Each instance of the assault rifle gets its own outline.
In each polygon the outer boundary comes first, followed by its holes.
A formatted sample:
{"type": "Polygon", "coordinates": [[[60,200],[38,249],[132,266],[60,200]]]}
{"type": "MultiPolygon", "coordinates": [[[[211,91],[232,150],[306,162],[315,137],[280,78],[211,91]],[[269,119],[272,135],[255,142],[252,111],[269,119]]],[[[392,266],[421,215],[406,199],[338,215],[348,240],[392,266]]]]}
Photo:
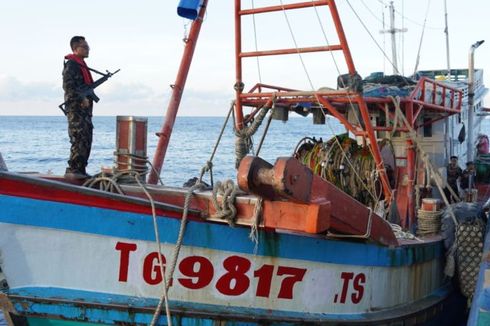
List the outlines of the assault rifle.
{"type": "MultiPolygon", "coordinates": [[[[76,92],[80,97],[84,98],[88,98],[97,103],[101,99],[94,93],[94,89],[99,86],[121,70],[119,69],[112,73],[106,70],[105,74],[98,71],[94,69],[88,68],[88,69],[97,73],[103,76],[91,84],[89,85],[82,85],[81,87],[77,88],[76,92]]],[[[58,106],[66,116],[66,111],[64,107],[67,102],[64,102],[58,106]]]]}

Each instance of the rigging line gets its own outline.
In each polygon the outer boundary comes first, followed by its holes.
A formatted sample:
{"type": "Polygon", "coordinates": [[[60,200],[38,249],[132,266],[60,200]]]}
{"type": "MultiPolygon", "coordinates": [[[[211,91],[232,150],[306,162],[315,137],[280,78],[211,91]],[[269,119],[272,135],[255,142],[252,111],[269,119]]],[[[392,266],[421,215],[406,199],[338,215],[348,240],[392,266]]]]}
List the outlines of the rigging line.
{"type": "MultiPolygon", "coordinates": [[[[327,46],[330,46],[330,43],[325,31],[325,29],[322,23],[318,10],[317,6],[313,5],[317,18],[321,30],[327,46]]],[[[356,119],[358,124],[362,126],[357,110],[355,110],[354,104],[351,99],[352,98],[348,97],[349,103],[353,113],[356,119]]],[[[340,69],[336,59],[332,51],[329,51],[333,62],[339,76],[340,75],[341,75],[340,69]]],[[[341,78],[340,80],[344,89],[346,86],[343,79],[341,78]]],[[[369,147],[371,154],[373,154],[371,148],[369,147]]],[[[323,107],[320,102],[319,105],[323,107]]]]}
{"type": "MultiPolygon", "coordinates": [[[[422,31],[420,39],[419,46],[417,54],[416,61],[414,69],[414,76],[417,71],[420,60],[420,54],[423,40],[425,31],[425,27],[421,29],[423,30],[422,31]]],[[[425,16],[424,21],[424,25],[425,25],[429,11],[431,0],[429,0],[427,3],[426,13],[425,16]]]]}
{"type": "Polygon", "coordinates": [[[368,7],[364,1],[365,0],[360,0],[362,4],[365,8],[375,19],[383,24],[384,24],[384,21],[376,16],[372,10],[368,7]]]}
{"type": "MultiPolygon", "coordinates": [[[[407,17],[402,13],[395,9],[394,11],[405,19],[413,24],[414,24],[420,27],[423,27],[424,24],[422,24],[414,20],[407,17]]],[[[438,30],[442,30],[446,29],[444,27],[426,26],[424,27],[428,29],[438,30]]]]}
{"type": "MultiPolygon", "coordinates": [[[[329,42],[319,15],[317,6],[313,5],[319,24],[328,47],[331,46],[329,42]]],[[[354,168],[353,170],[355,174],[361,181],[361,183],[366,190],[371,196],[376,201],[376,196],[371,192],[366,182],[358,174],[354,168]]],[[[352,168],[352,163],[345,152],[337,137],[334,137],[337,145],[338,145],[344,157],[347,161],[352,168]]],[[[332,127],[330,123],[326,114],[323,109],[323,105],[318,101],[317,102],[322,109],[322,113],[325,117],[325,121],[333,135],[335,135],[335,132],[332,127]]],[[[330,53],[331,56],[338,74],[341,75],[340,70],[336,60],[331,50],[330,53]]],[[[354,109],[354,105],[350,97],[348,97],[350,106],[354,109]]],[[[359,125],[362,125],[357,114],[355,116],[359,125]]],[[[368,148],[372,155],[375,156],[372,149],[369,145],[368,148]]],[[[344,81],[341,79],[342,83],[345,89],[344,81]]],[[[312,88],[313,92],[315,90],[312,88]]]]}
{"type": "Polygon", "coordinates": [[[398,69],[395,67],[393,63],[389,58],[385,52],[381,47],[374,37],[365,24],[360,17],[351,4],[349,0],[346,0],[347,3],[363,27],[371,38],[378,48],[383,54],[383,55],[386,59],[397,72],[399,73],[398,69]]]}
{"type": "MultiPolygon", "coordinates": [[[[382,20],[383,18],[382,25],[382,30],[384,30],[386,29],[385,24],[385,14],[383,9],[382,11],[382,20]]],[[[383,51],[386,51],[386,33],[383,33],[383,51]]],[[[383,56],[383,74],[385,74],[386,70],[386,60],[383,56]]]]}
{"type": "Polygon", "coordinates": [[[190,20],[182,18],[184,19],[182,19],[183,21],[183,30],[184,28],[183,33],[184,33],[183,38],[183,39],[185,43],[188,39],[188,35],[189,35],[188,31],[188,27],[190,23],[190,20]]]}
{"type": "MultiPolygon", "coordinates": [[[[352,163],[345,152],[337,137],[334,137],[336,143],[339,147],[342,152],[343,156],[346,160],[354,172],[356,177],[360,179],[363,186],[375,201],[377,197],[371,192],[364,180],[357,172],[352,163]]],[[[328,46],[331,46],[327,36],[319,14],[317,6],[313,5],[321,31],[328,46]]],[[[322,109],[321,111],[325,118],[326,123],[332,134],[335,136],[336,133],[330,123],[327,114],[323,111],[323,106],[318,100],[317,102],[322,109]]],[[[339,66],[336,59],[331,50],[330,53],[331,56],[338,74],[341,74],[339,66]]],[[[353,110],[356,119],[359,125],[362,125],[359,118],[357,111],[353,110]]],[[[348,97],[351,108],[354,109],[354,105],[350,97],[348,97]]],[[[373,156],[372,150],[370,146],[367,147],[373,156]]],[[[340,79],[345,89],[344,80],[340,79]]],[[[313,92],[315,90],[312,88],[313,92]]]]}
{"type": "Polygon", "coordinates": [[[284,5],[282,0],[280,0],[281,8],[282,6],[282,11],[286,20],[290,33],[292,38],[299,57],[304,70],[310,85],[311,89],[315,89],[310,76],[307,69],[297,43],[296,39],[292,30],[292,28],[285,10],[284,5]]]}
{"type": "MultiPolygon", "coordinates": [[[[313,5],[317,18],[321,30],[324,38],[326,42],[327,46],[330,46],[330,43],[326,34],[325,29],[322,23],[318,10],[317,6],[313,5]]],[[[340,75],[341,74],[340,69],[334,56],[332,51],[329,51],[330,55],[331,56],[338,74],[340,75]]],[[[341,81],[342,83],[344,87],[346,87],[342,79],[341,81]]],[[[311,0],[312,2],[314,1],[312,0],[311,0]]],[[[349,100],[350,102],[350,97],[349,100]]]]}
{"type": "MultiPolygon", "coordinates": [[[[256,25],[255,14],[252,15],[254,33],[255,51],[258,52],[258,47],[257,32],[256,25]]],[[[261,72],[259,56],[256,56],[256,61],[258,74],[259,82],[262,83],[261,72]]],[[[254,0],[251,0],[252,5],[252,9],[255,9],[254,2],[254,0]]]]}

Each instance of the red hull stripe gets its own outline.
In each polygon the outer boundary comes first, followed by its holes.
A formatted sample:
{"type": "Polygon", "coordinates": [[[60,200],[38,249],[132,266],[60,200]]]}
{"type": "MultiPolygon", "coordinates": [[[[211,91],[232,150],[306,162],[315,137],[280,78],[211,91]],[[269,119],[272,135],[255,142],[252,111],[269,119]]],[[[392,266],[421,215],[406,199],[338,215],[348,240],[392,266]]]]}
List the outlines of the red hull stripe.
{"type": "MultiPolygon", "coordinates": [[[[151,215],[152,211],[149,201],[138,198],[123,196],[86,188],[82,188],[74,186],[51,181],[13,175],[5,173],[0,173],[0,194],[50,201],[102,208],[151,215]]],[[[156,212],[158,216],[162,216],[180,218],[182,214],[182,209],[176,206],[158,203],[156,205],[156,212]]],[[[189,215],[198,216],[198,211],[191,211],[189,215]]]]}

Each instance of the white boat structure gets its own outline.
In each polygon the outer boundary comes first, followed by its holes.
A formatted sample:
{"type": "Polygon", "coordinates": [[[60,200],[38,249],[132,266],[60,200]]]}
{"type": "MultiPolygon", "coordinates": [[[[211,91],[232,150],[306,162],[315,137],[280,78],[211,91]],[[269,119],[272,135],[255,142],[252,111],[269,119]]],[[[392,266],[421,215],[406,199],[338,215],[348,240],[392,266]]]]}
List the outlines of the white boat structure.
{"type": "Polygon", "coordinates": [[[357,73],[334,0],[318,0],[244,9],[240,0],[235,0],[236,62],[235,100],[232,109],[237,137],[237,187],[231,182],[215,182],[212,189],[203,187],[202,177],[189,187],[175,188],[157,184],[171,132],[208,1],[181,1],[180,12],[194,19],[149,177],[146,183],[146,118],[118,117],[117,165],[112,173],[101,174],[83,183],[58,177],[0,171],[0,266],[6,280],[4,301],[8,303],[11,318],[25,318],[31,323],[55,321],[119,324],[239,325],[330,324],[412,325],[417,324],[447,325],[464,318],[465,301],[458,300],[452,281],[445,276],[446,252],[439,229],[438,197],[444,199],[439,171],[453,154],[464,160],[474,157],[480,121],[486,113],[482,101],[485,91],[482,70],[464,69],[421,71],[413,78],[393,76],[396,86],[374,76],[364,81],[357,73]],[[246,16],[326,6],[336,29],[338,43],[312,47],[246,52],[241,49],[241,18],[246,16]],[[337,51],[343,54],[347,69],[340,77],[335,89],[301,90],[259,83],[247,90],[242,81],[242,60],[251,57],[314,52],[337,51]],[[294,113],[313,116],[316,124],[334,116],[344,125],[348,134],[324,142],[306,138],[297,145],[294,157],[281,157],[273,164],[247,154],[250,137],[262,121],[284,120],[294,113]],[[467,126],[465,142],[457,139],[463,125],[467,126]],[[422,218],[437,226],[422,230],[422,218]]]}

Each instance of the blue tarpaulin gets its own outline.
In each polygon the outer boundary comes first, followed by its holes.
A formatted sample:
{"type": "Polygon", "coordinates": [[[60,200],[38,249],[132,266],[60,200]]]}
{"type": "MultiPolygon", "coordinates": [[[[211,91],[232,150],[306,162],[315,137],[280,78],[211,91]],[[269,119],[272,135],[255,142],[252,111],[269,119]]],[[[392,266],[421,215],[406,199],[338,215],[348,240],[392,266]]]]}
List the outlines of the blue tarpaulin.
{"type": "Polygon", "coordinates": [[[180,0],[177,10],[178,15],[184,18],[194,20],[198,17],[199,13],[199,10],[202,4],[203,0],[180,0]]]}

